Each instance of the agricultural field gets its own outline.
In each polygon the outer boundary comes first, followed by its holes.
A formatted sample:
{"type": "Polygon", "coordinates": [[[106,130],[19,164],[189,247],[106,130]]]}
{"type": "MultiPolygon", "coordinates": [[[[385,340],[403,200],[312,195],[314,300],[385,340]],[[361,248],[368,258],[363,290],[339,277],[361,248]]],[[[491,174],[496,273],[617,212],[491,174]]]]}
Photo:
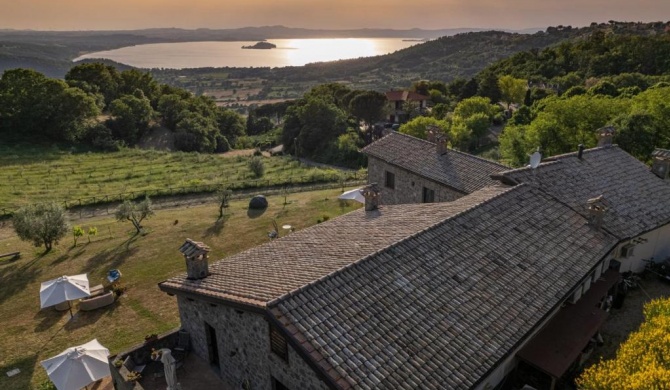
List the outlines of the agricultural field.
{"type": "Polygon", "coordinates": [[[72,153],[56,150],[33,148],[20,149],[0,146],[0,214],[6,214],[26,204],[50,200],[62,202],[66,207],[115,201],[147,195],[158,196],[204,192],[212,192],[223,186],[233,189],[276,186],[321,182],[336,182],[356,174],[329,169],[308,167],[288,157],[261,157],[266,171],[260,178],[255,176],[248,166],[251,156],[226,157],[222,155],[131,149],[113,153],[72,153]]]}
{"type": "MultiPolygon", "coordinates": [[[[130,223],[117,222],[112,215],[78,220],[72,223],[85,229],[96,227],[98,232],[89,242],[87,237],[80,238],[77,246],[73,245],[73,236],[66,237],[48,253],[18,239],[9,221],[0,221],[0,253],[20,251],[22,256],[17,260],[0,259],[0,328],[3,336],[0,340],[0,388],[7,390],[37,389],[46,379],[46,373],[39,363],[70,346],[82,344],[96,338],[115,354],[143,341],[145,335],[163,333],[180,326],[176,299],[158,290],[157,283],[185,271],[183,256],[177,251],[186,238],[204,242],[213,249],[209,257],[214,261],[268,241],[267,231],[272,230],[273,219],[280,226],[288,224],[299,230],[358,208],[360,204],[338,201],[339,189],[268,196],[269,206],[261,216],[247,214],[248,198],[230,202],[223,219],[218,219],[218,207],[215,203],[186,207],[156,210],[156,215],[142,222],[146,232],[138,236],[130,223]],[[92,311],[79,311],[75,308],[72,320],[67,311],[59,312],[51,308],[40,309],[39,291],[40,283],[60,276],[87,273],[90,285],[105,284],[104,277],[109,269],[118,269],[122,272],[121,285],[127,289],[112,305],[92,311]],[[21,373],[10,378],[3,373],[15,368],[20,369],[21,373]]],[[[280,236],[291,233],[282,229],[280,236]]]]}

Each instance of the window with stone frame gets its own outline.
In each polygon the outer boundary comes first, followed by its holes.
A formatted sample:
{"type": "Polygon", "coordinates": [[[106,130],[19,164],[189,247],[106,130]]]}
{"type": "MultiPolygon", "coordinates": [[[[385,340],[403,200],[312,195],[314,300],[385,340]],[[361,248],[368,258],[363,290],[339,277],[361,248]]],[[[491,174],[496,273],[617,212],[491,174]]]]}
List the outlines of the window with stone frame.
{"type": "Polygon", "coordinates": [[[287,341],[281,333],[276,327],[271,325],[270,328],[270,337],[271,351],[281,358],[288,363],[288,350],[287,341]]]}
{"type": "Polygon", "coordinates": [[[435,198],[435,194],[433,189],[428,189],[430,188],[423,187],[422,202],[425,203],[433,203],[435,198]]]}
{"type": "Polygon", "coordinates": [[[387,171],[385,171],[385,185],[386,187],[391,189],[395,189],[395,174],[391,172],[387,171]]]}

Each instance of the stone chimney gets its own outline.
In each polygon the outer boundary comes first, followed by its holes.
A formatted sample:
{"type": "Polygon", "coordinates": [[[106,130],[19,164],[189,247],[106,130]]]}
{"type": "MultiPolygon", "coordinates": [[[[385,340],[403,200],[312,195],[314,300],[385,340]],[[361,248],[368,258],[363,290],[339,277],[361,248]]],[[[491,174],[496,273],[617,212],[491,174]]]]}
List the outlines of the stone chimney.
{"type": "Polygon", "coordinates": [[[436,153],[440,155],[446,153],[447,149],[447,142],[448,140],[446,135],[439,127],[435,126],[429,126],[427,130],[427,139],[428,141],[436,144],[436,153]]]}
{"type": "Polygon", "coordinates": [[[651,171],[656,175],[662,179],[666,180],[670,178],[670,150],[660,149],[656,148],[652,153],[653,161],[651,171]]]}
{"type": "Polygon", "coordinates": [[[603,146],[612,145],[615,132],[615,128],[612,126],[607,126],[602,128],[601,128],[596,131],[598,142],[597,146],[599,147],[603,146]]]}
{"type": "Polygon", "coordinates": [[[187,274],[187,279],[194,280],[206,278],[209,274],[208,269],[208,254],[211,250],[208,246],[201,242],[197,242],[190,239],[187,239],[185,243],[179,249],[184,256],[186,262],[187,274]]]}
{"type": "Polygon", "coordinates": [[[595,227],[596,230],[600,230],[601,226],[602,226],[603,218],[608,209],[608,204],[603,195],[588,200],[589,224],[595,227]]]}
{"type": "Polygon", "coordinates": [[[365,199],[365,211],[372,211],[377,209],[380,203],[381,193],[377,184],[375,182],[363,187],[362,191],[361,191],[365,199]]]}

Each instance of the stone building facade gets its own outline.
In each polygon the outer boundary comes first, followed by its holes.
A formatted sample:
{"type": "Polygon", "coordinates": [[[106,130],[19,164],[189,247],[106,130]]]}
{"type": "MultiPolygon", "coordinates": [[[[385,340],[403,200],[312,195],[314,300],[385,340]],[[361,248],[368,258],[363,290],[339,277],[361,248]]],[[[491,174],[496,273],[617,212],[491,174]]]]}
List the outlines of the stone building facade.
{"type": "Polygon", "coordinates": [[[182,328],[190,332],[192,352],[210,362],[223,380],[238,389],[248,380],[249,389],[262,389],[271,390],[283,388],[313,390],[329,389],[328,387],[294,349],[288,344],[288,359],[285,360],[271,350],[270,337],[270,325],[264,314],[245,311],[219,304],[178,296],[178,303],[182,328]]]}
{"type": "Polygon", "coordinates": [[[435,181],[425,178],[405,169],[388,163],[375,157],[369,156],[368,161],[368,183],[378,183],[382,193],[380,204],[387,204],[421,203],[440,202],[448,202],[453,201],[467,194],[458,191],[435,181]]]}
{"type": "Polygon", "coordinates": [[[397,132],[392,132],[362,149],[362,152],[368,156],[368,183],[377,183],[382,191],[381,204],[394,204],[450,202],[496,183],[492,176],[509,168],[498,163],[452,149],[447,148],[446,137],[436,130],[430,133],[432,140],[428,141],[397,132]]]}

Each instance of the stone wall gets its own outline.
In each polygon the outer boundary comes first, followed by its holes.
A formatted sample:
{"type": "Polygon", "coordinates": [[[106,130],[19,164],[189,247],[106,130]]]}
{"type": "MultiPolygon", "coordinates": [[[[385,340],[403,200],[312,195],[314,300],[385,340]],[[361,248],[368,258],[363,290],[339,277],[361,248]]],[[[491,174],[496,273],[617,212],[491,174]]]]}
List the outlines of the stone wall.
{"type": "Polygon", "coordinates": [[[465,195],[444,185],[417,175],[405,169],[392,165],[372,156],[368,156],[368,183],[377,183],[381,190],[381,204],[423,203],[423,189],[424,187],[434,190],[434,202],[446,202],[455,200],[465,195]],[[395,188],[393,189],[386,187],[386,171],[395,173],[395,188]]]}
{"type": "Polygon", "coordinates": [[[220,377],[235,387],[240,389],[243,382],[247,379],[252,390],[272,390],[272,379],[275,378],[290,389],[296,390],[301,389],[310,390],[329,389],[326,385],[289,344],[288,363],[271,351],[269,323],[263,315],[234,309],[223,305],[216,305],[201,301],[178,297],[178,302],[182,328],[190,332],[192,352],[209,362],[209,355],[206,330],[206,323],[215,329],[218,349],[220,377]]]}

